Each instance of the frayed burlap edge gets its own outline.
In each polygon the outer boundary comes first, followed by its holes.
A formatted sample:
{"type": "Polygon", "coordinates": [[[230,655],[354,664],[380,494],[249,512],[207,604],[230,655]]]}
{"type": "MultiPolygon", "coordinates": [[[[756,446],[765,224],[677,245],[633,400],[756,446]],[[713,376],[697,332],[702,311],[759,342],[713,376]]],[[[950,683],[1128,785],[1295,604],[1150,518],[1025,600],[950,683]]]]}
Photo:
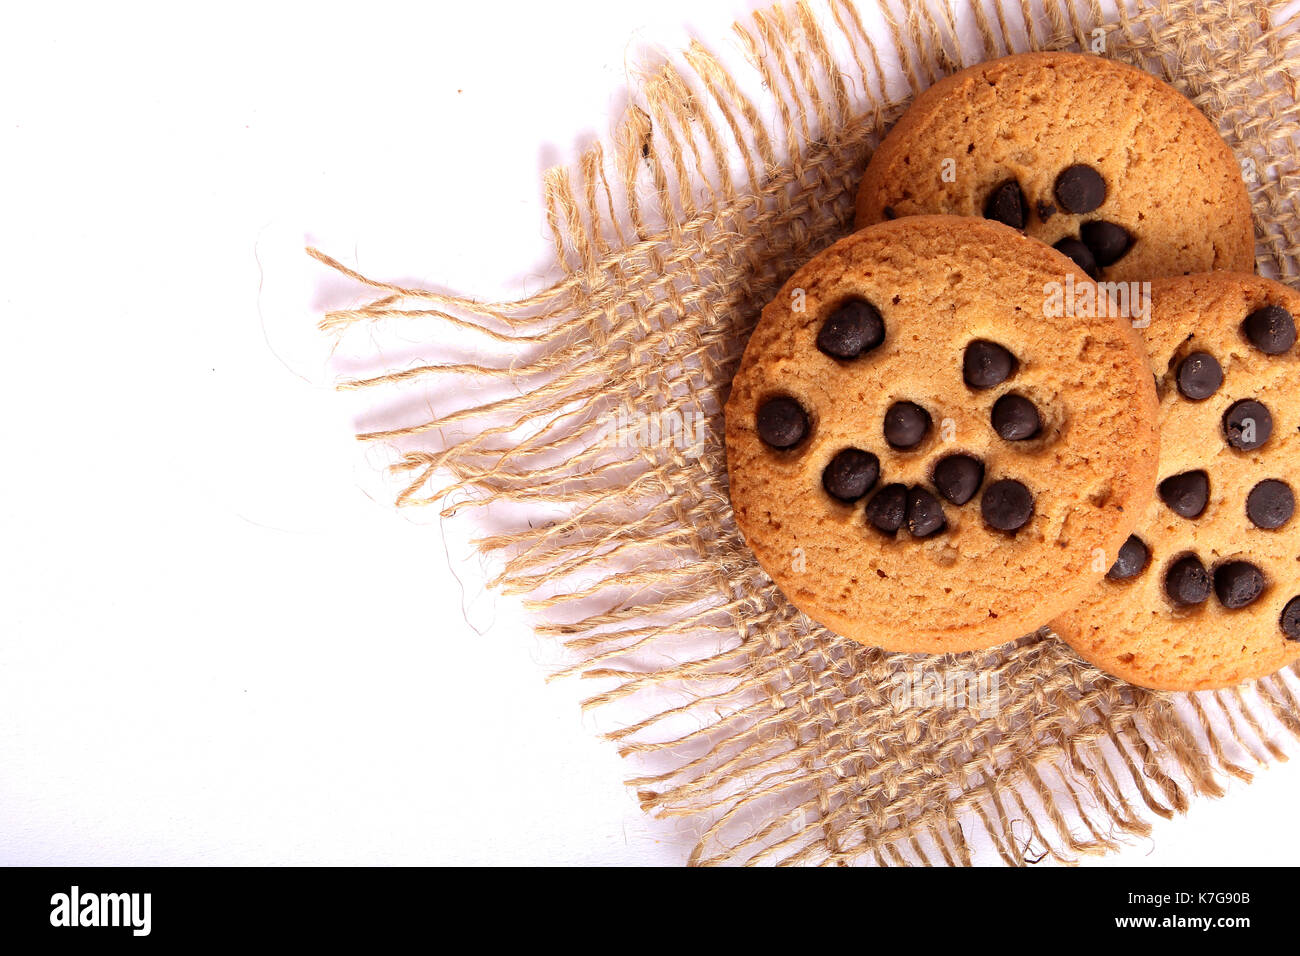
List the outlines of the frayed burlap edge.
{"type": "Polygon", "coordinates": [[[888,654],[835,637],[794,610],[751,558],[728,505],[720,407],[758,310],[797,266],[849,230],[856,186],[871,150],[914,93],[955,69],[1021,49],[1096,49],[1165,77],[1211,116],[1243,161],[1255,206],[1260,271],[1286,280],[1297,272],[1296,23],[1278,21],[1282,5],[1184,1],[1106,10],[1097,3],[961,2],[930,9],[915,2],[830,3],[758,12],[734,28],[753,73],[730,69],[700,41],[647,76],[613,136],[612,157],[599,142],[584,151],[575,171],[553,168],[544,180],[560,280],[522,301],[494,304],[371,280],[312,249],[312,256],[382,294],[365,306],[328,313],[321,327],[341,333],[359,323],[434,321],[502,353],[499,362],[421,364],[342,384],[347,389],[441,387],[451,396],[497,388],[498,397],[358,437],[397,448],[401,506],[444,505],[444,512],[509,504],[517,516],[478,544],[501,561],[498,587],[527,597],[540,628],[574,655],[569,669],[602,686],[584,705],[619,713],[620,727],[607,735],[638,767],[634,785],[647,812],[700,820],[692,862],[970,864],[977,845],[1011,865],[1102,851],[1187,808],[1193,794],[1220,795],[1225,774],[1246,779],[1300,733],[1294,669],[1226,692],[1158,695],[1109,678],[1042,633],[984,653],[927,659],[888,654]],[[992,713],[961,706],[897,706],[897,688],[916,667],[995,678],[999,698],[992,713]],[[689,421],[702,414],[701,441],[611,441],[611,421],[689,421]]]}

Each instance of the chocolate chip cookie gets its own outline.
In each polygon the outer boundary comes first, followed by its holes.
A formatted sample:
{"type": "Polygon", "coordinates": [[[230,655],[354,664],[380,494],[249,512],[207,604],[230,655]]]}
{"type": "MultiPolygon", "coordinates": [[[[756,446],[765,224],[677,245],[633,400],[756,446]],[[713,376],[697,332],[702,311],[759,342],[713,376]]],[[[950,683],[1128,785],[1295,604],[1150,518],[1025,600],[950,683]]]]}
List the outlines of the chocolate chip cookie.
{"type": "Polygon", "coordinates": [[[1300,657],[1300,518],[1295,515],[1300,479],[1300,350],[1296,345],[1296,317],[1300,315],[1300,294],[1269,280],[1246,274],[1214,273],[1154,281],[1151,323],[1143,332],[1159,387],[1162,442],[1158,492],[1117,554],[1105,579],[1075,608],[1054,621],[1052,628],[1090,662],[1132,683],[1157,689],[1190,690],[1222,687],[1271,673],[1300,657]]]}
{"type": "Polygon", "coordinates": [[[1034,631],[1094,587],[1107,568],[1095,569],[1095,553],[1115,554],[1154,491],[1157,448],[1155,389],[1138,334],[1124,318],[1058,313],[1044,306],[1050,286],[1093,284],[1068,258],[1002,224],[961,217],[917,216],[870,227],[833,245],[798,271],[765,310],[749,342],[725,409],[731,497],[738,525],[761,564],[794,605],[834,631],[864,643],[901,651],[942,653],[992,645],[1034,631]]]}
{"type": "Polygon", "coordinates": [[[919,95],[872,157],[857,198],[857,226],[915,214],[942,212],[997,220],[1059,249],[1090,275],[1110,281],[1130,281],[1216,270],[1254,270],[1253,229],[1249,199],[1238,160],[1207,119],[1180,93],[1141,70],[1100,57],[1068,53],[1028,53],[993,60],[946,77],[919,95]]]}

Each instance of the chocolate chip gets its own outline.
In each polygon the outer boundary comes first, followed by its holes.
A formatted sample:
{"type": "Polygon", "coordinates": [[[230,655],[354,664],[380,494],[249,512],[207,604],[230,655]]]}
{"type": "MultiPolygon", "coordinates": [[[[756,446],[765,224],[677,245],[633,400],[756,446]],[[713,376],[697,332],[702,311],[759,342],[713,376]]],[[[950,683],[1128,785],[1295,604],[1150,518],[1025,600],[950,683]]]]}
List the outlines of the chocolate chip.
{"type": "Polygon", "coordinates": [[[1036,202],[1036,207],[1039,218],[1045,223],[1057,212],[1056,206],[1048,201],[1040,200],[1036,202]]]}
{"type": "Polygon", "coordinates": [[[1174,475],[1161,482],[1158,489],[1160,497],[1171,510],[1183,517],[1191,519],[1199,517],[1204,511],[1208,503],[1209,491],[1209,477],[1203,469],[1174,475]]]}
{"type": "Polygon", "coordinates": [[[918,445],[925,436],[931,425],[931,417],[925,409],[909,400],[892,404],[885,413],[883,428],[884,436],[891,447],[901,450],[911,449],[918,445]]]}
{"type": "Polygon", "coordinates": [[[984,211],[984,218],[1001,222],[1016,229],[1023,229],[1028,218],[1028,204],[1016,179],[1009,179],[996,186],[986,201],[984,211]]]}
{"type": "Polygon", "coordinates": [[[1287,639],[1300,641],[1300,595],[1291,599],[1284,608],[1280,621],[1280,626],[1287,639]]]}
{"type": "Polygon", "coordinates": [[[1258,401],[1248,399],[1235,402],[1223,415],[1223,427],[1226,440],[1231,447],[1241,450],[1253,450],[1264,444],[1271,435],[1273,423],[1268,409],[1258,401]]]}
{"type": "Polygon", "coordinates": [[[883,320],[878,310],[868,301],[861,299],[851,299],[841,304],[827,317],[817,336],[817,345],[820,351],[835,358],[846,360],[854,359],[879,346],[884,338],[885,330],[883,320]]]}
{"type": "Polygon", "coordinates": [[[1105,181],[1097,170],[1085,164],[1076,164],[1065,169],[1058,175],[1055,185],[1055,195],[1062,208],[1071,213],[1080,214],[1090,212],[1099,207],[1105,199],[1107,191],[1105,181]]]}
{"type": "Polygon", "coordinates": [[[1115,562],[1107,573],[1106,577],[1112,580],[1123,580],[1133,578],[1142,572],[1149,563],[1150,553],[1149,549],[1143,541],[1135,535],[1130,535],[1121,547],[1115,562]]]}
{"type": "Polygon", "coordinates": [[[1251,313],[1243,322],[1242,331],[1254,347],[1269,355],[1276,355],[1288,351],[1296,340],[1296,329],[1293,317],[1286,309],[1276,305],[1268,305],[1251,313]]]}
{"type": "Polygon", "coordinates": [[[1220,602],[1227,609],[1239,609],[1247,606],[1259,598],[1265,588],[1265,580],[1262,571],[1256,566],[1246,561],[1232,561],[1219,566],[1214,573],[1214,588],[1220,602]]]}
{"type": "Polygon", "coordinates": [[[893,220],[897,218],[897,214],[893,207],[889,205],[885,205],[883,208],[883,212],[887,220],[893,220]]]}
{"type": "Polygon", "coordinates": [[[894,535],[902,525],[905,519],[907,506],[907,489],[905,485],[896,483],[887,485],[880,489],[868,503],[865,510],[867,520],[877,529],[887,534],[894,535]]]}
{"type": "Polygon", "coordinates": [[[795,399],[784,396],[779,396],[767,400],[759,407],[757,415],[757,430],[760,437],[769,446],[779,449],[789,449],[800,443],[808,432],[808,419],[804,410],[795,399]]]}
{"type": "Polygon", "coordinates": [[[1166,572],[1165,581],[1165,590],[1172,601],[1179,605],[1197,605],[1202,603],[1208,598],[1211,588],[1211,576],[1197,557],[1189,555],[1175,561],[1166,572]]]}
{"type": "Polygon", "coordinates": [[[1084,243],[1077,239],[1069,237],[1060,240],[1052,247],[1067,256],[1089,276],[1095,279],[1100,276],[1100,269],[1092,252],[1084,243]]]}
{"type": "Polygon", "coordinates": [[[999,385],[1014,373],[1018,364],[1014,355],[1001,345],[986,340],[975,340],[968,344],[963,355],[963,379],[968,386],[975,389],[988,389],[999,385]]]}
{"type": "Polygon", "coordinates": [[[1258,483],[1248,495],[1246,507],[1248,517],[1257,527],[1267,530],[1277,529],[1286,523],[1294,515],[1295,499],[1292,490],[1285,482],[1275,479],[1267,479],[1258,483]]]}
{"type": "Polygon", "coordinates": [[[1119,260],[1128,252],[1132,244],[1132,237],[1125,229],[1115,224],[1102,220],[1086,222],[1081,227],[1080,234],[1083,242],[1090,250],[1099,266],[1107,266],[1119,260]]]}
{"type": "Polygon", "coordinates": [[[923,538],[934,534],[944,529],[947,524],[942,507],[938,499],[928,491],[919,487],[912,487],[907,493],[907,522],[909,531],[914,537],[923,538]]]}
{"type": "Polygon", "coordinates": [[[1209,353],[1199,351],[1190,354],[1179,364],[1176,374],[1177,386],[1180,393],[1186,398],[1197,401],[1203,400],[1214,394],[1223,383],[1223,373],[1219,362],[1209,353]]]}
{"type": "Polygon", "coordinates": [[[957,505],[963,505],[972,499],[982,483],[984,476],[984,464],[978,459],[968,454],[958,453],[946,456],[937,463],[934,469],[932,479],[935,486],[941,495],[950,502],[957,505]]]}
{"type": "Polygon", "coordinates": [[[1028,440],[1036,436],[1041,432],[1041,420],[1036,408],[1030,400],[1019,395],[1010,394],[1002,396],[994,405],[992,412],[992,425],[997,434],[1004,439],[1010,441],[1028,440]]]}
{"type": "Polygon", "coordinates": [[[837,453],[823,471],[822,479],[825,490],[833,497],[844,502],[853,502],[863,497],[875,484],[879,475],[879,461],[876,455],[860,449],[848,448],[837,453]]]}
{"type": "Polygon", "coordinates": [[[1006,532],[1015,532],[1026,524],[1034,514],[1034,501],[1033,496],[1025,485],[1013,479],[1001,479],[991,484],[985,489],[981,498],[981,513],[986,523],[995,529],[1006,532]]]}

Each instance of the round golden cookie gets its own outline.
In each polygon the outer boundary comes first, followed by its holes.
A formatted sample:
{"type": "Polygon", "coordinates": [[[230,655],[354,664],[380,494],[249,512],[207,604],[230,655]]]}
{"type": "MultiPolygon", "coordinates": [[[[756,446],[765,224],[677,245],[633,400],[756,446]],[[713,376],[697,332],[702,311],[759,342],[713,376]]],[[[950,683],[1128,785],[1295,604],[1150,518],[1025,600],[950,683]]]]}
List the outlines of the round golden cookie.
{"type": "Polygon", "coordinates": [[[1101,579],[1096,553],[1114,554],[1153,492],[1157,449],[1154,384],[1137,334],[1127,319],[1057,314],[1044,303],[1064,283],[1078,292],[1096,288],[1067,258],[1005,226],[972,218],[920,215],[868,228],[835,244],[802,267],[764,310],[745,352],[726,407],[726,439],[731,498],[738,525],[761,565],[796,607],[840,635],[890,650],[941,653],[989,646],[1030,633],[1079,599],[1101,579]]]}
{"type": "Polygon", "coordinates": [[[1300,315],[1300,293],[1252,274],[1215,273],[1162,280],[1152,283],[1152,320],[1144,335],[1160,392],[1161,447],[1158,494],[1143,511],[1131,541],[1107,577],[1079,605],[1053,622],[1053,629],[1091,663],[1132,683],[1156,689],[1189,690],[1223,687],[1272,673],[1300,656],[1300,518],[1293,514],[1300,487],[1300,349],[1295,344],[1295,318],[1300,315]]]}
{"type": "Polygon", "coordinates": [[[1028,53],[993,60],[948,76],[921,93],[872,156],[857,198],[857,227],[914,214],[945,213],[998,219],[1066,253],[1093,276],[1112,281],[1141,280],[1215,270],[1254,270],[1252,212],[1239,161],[1206,118],[1182,94],[1141,70],[1096,56],[1068,53],[1028,53]]]}

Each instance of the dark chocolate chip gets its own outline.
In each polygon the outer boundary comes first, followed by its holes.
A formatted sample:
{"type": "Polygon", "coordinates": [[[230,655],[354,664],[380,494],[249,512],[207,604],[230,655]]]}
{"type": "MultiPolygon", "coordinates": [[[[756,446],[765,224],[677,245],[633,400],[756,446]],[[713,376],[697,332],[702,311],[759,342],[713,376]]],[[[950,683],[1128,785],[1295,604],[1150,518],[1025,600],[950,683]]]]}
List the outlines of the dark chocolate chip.
{"type": "Polygon", "coordinates": [[[779,449],[789,449],[800,443],[808,432],[808,419],[804,410],[795,399],[784,396],[779,396],[767,400],[759,407],[757,415],[757,430],[760,437],[769,446],[779,449]]]}
{"type": "Polygon", "coordinates": [[[1049,202],[1040,199],[1036,204],[1037,212],[1040,219],[1045,223],[1057,212],[1056,206],[1049,202]]]}
{"type": "Polygon", "coordinates": [[[934,485],[942,496],[952,504],[963,505],[972,499],[982,483],[984,476],[984,465],[980,460],[968,454],[958,453],[943,457],[935,466],[932,478],[934,485]]]}
{"type": "Polygon", "coordinates": [[[841,304],[827,317],[817,336],[817,346],[823,353],[842,360],[853,360],[879,346],[884,339],[885,331],[883,320],[879,312],[871,303],[861,299],[852,299],[841,304]]]}
{"type": "Polygon", "coordinates": [[[1033,496],[1025,485],[1013,479],[1001,479],[989,485],[984,491],[981,498],[981,513],[986,523],[995,529],[1006,532],[1015,532],[1025,525],[1034,514],[1034,501],[1033,496]]]}
{"type": "Polygon", "coordinates": [[[1132,237],[1126,230],[1115,224],[1102,220],[1097,220],[1082,224],[1080,232],[1082,241],[1091,251],[1098,266],[1108,266],[1122,258],[1132,246],[1132,237]]]}
{"type": "Polygon", "coordinates": [[[1016,229],[1023,229],[1028,219],[1028,204],[1016,179],[1009,179],[996,186],[986,201],[984,211],[984,218],[998,221],[1016,229]]]}
{"type": "Polygon", "coordinates": [[[1291,599],[1284,608],[1280,620],[1280,626],[1287,639],[1300,641],[1300,595],[1291,599]]]}
{"type": "Polygon", "coordinates": [[[1085,164],[1076,164],[1065,169],[1058,175],[1055,185],[1055,196],[1062,208],[1071,213],[1080,214],[1091,212],[1100,206],[1105,199],[1107,191],[1105,181],[1097,170],[1085,164]]]}
{"type": "Polygon", "coordinates": [[[1001,345],[985,340],[975,340],[968,344],[963,355],[963,379],[968,386],[975,389],[988,389],[999,385],[1013,374],[1017,365],[1017,361],[1013,354],[1001,345]]]}
{"type": "Polygon", "coordinates": [[[833,497],[844,502],[853,502],[863,497],[875,484],[879,475],[879,460],[875,454],[859,449],[849,448],[837,453],[823,471],[822,479],[825,490],[833,497]]]}
{"type": "Polygon", "coordinates": [[[1265,406],[1256,400],[1247,399],[1236,402],[1223,415],[1223,427],[1226,440],[1231,447],[1241,450],[1253,450],[1263,445],[1271,435],[1273,424],[1271,414],[1265,406]]]}
{"type": "Polygon", "coordinates": [[[1139,574],[1147,567],[1150,557],[1150,551],[1146,544],[1135,535],[1130,535],[1121,547],[1114,563],[1107,573],[1107,578],[1114,580],[1123,580],[1133,578],[1139,574]]]}
{"type": "Polygon", "coordinates": [[[1036,408],[1032,402],[1020,395],[1008,394],[998,399],[992,409],[992,425],[997,434],[1004,439],[1010,441],[1028,440],[1036,436],[1041,432],[1041,420],[1036,408]]]}
{"type": "Polygon", "coordinates": [[[1182,360],[1177,369],[1176,376],[1178,390],[1186,398],[1197,401],[1203,400],[1214,394],[1223,383],[1223,370],[1215,357],[1206,352],[1199,351],[1190,354],[1182,360]]]}
{"type": "Polygon", "coordinates": [[[1257,600],[1263,592],[1265,585],[1264,575],[1258,567],[1246,561],[1232,561],[1219,566],[1214,573],[1214,588],[1220,602],[1227,609],[1239,609],[1245,607],[1257,600]]]}
{"type": "Polygon", "coordinates": [[[883,208],[883,212],[887,220],[893,220],[897,218],[897,214],[893,207],[889,205],[885,205],[883,208]]]}
{"type": "Polygon", "coordinates": [[[1262,529],[1269,530],[1277,529],[1290,520],[1294,513],[1295,501],[1293,491],[1285,482],[1275,479],[1267,479],[1258,483],[1248,495],[1246,506],[1247,515],[1254,525],[1262,529]]]}
{"type": "Polygon", "coordinates": [[[1289,311],[1277,305],[1268,305],[1251,313],[1243,322],[1242,331],[1254,347],[1267,354],[1274,355],[1283,353],[1290,349],[1296,340],[1296,329],[1293,317],[1289,311]]]}
{"type": "Polygon", "coordinates": [[[884,436],[891,447],[901,450],[912,449],[922,441],[931,426],[931,417],[925,409],[909,400],[892,404],[885,413],[883,427],[884,436]]]}
{"type": "Polygon", "coordinates": [[[1180,516],[1191,519],[1199,517],[1204,511],[1208,503],[1209,491],[1209,479],[1207,473],[1201,469],[1171,476],[1160,483],[1158,490],[1161,498],[1170,509],[1180,516]]]}
{"type": "Polygon", "coordinates": [[[869,501],[865,510],[866,517],[870,524],[882,532],[891,535],[897,532],[905,520],[907,504],[907,489],[905,485],[896,483],[884,486],[869,501]]]}
{"type": "Polygon", "coordinates": [[[923,488],[913,487],[907,492],[907,522],[909,531],[914,537],[923,538],[934,534],[944,529],[947,524],[941,504],[935,496],[923,488]]]}
{"type": "Polygon", "coordinates": [[[1095,279],[1100,276],[1100,269],[1092,252],[1084,243],[1077,239],[1070,237],[1062,239],[1055,243],[1053,248],[1067,256],[1089,276],[1095,279]]]}
{"type": "Polygon", "coordinates": [[[1165,578],[1165,590],[1171,600],[1178,605],[1197,605],[1202,603],[1208,598],[1211,588],[1211,579],[1209,573],[1197,557],[1189,555],[1176,560],[1167,570],[1165,578]]]}

